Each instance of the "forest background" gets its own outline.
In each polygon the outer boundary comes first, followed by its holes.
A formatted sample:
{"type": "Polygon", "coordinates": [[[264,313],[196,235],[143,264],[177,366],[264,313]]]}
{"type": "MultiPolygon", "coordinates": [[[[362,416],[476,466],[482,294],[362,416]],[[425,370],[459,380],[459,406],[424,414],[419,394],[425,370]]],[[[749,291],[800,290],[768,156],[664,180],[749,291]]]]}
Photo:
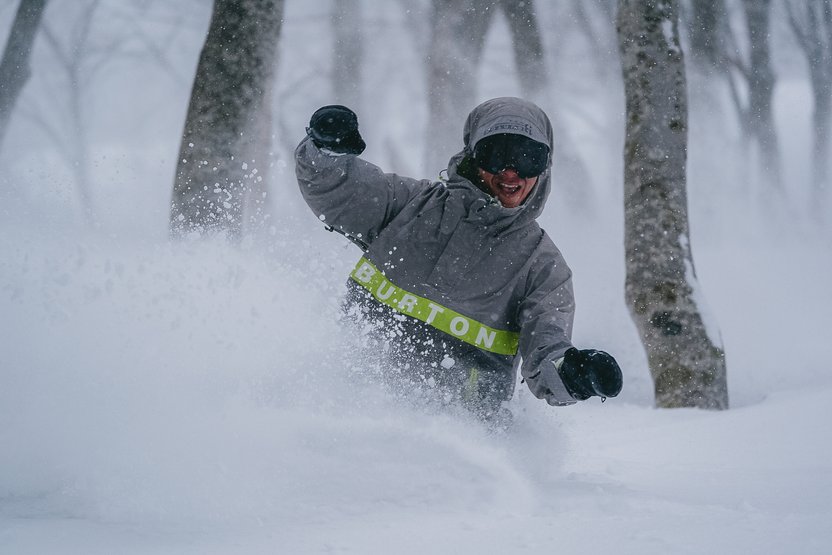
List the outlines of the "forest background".
{"type": "MultiPolygon", "coordinates": [[[[832,272],[829,184],[813,168],[817,82],[787,10],[810,2],[770,2],[770,43],[776,159],[750,136],[750,43],[744,2],[730,2],[712,26],[724,47],[718,60],[695,50],[696,2],[683,2],[681,27],[687,67],[689,103],[688,193],[692,248],[712,327],[719,329],[725,346],[732,411],[656,411],[645,355],[624,303],[623,188],[624,99],[612,2],[537,2],[546,73],[537,100],[557,122],[556,145],[561,162],[542,223],[576,272],[576,344],[604,346],[623,363],[626,388],[617,400],[554,411],[519,389],[513,403],[518,433],[494,438],[472,421],[398,405],[363,380],[349,342],[334,322],[345,277],[359,253],[313,218],[296,191],[291,153],[314,109],[335,101],[347,103],[359,113],[368,159],[390,172],[435,178],[440,168],[429,161],[429,99],[425,61],[432,30],[430,2],[285,2],[271,104],[271,151],[255,168],[268,190],[267,221],[235,247],[221,240],[169,242],[170,202],[193,77],[212,11],[210,1],[51,0],[32,51],[32,75],[18,100],[0,150],[0,544],[16,552],[93,552],[115,546],[141,552],[292,548],[287,551],[373,551],[396,540],[400,552],[530,550],[553,542],[575,551],[587,543],[588,522],[605,526],[610,536],[592,538],[593,546],[637,553],[723,551],[824,553],[832,490],[828,441],[832,394],[828,277],[832,272]],[[346,75],[337,71],[345,27],[360,39],[361,63],[346,75]]],[[[496,96],[524,94],[507,20],[496,15],[477,67],[474,103],[496,96]]],[[[4,43],[18,2],[0,2],[0,44],[4,43]]],[[[460,133],[467,109],[446,124],[460,133]]]]}

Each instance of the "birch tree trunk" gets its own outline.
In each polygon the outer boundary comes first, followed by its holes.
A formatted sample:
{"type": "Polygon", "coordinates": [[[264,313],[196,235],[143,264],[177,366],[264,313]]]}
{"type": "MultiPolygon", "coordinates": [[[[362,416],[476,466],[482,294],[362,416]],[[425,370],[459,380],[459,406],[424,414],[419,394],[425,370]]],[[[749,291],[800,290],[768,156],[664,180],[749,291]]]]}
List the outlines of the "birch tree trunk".
{"type": "Polygon", "coordinates": [[[9,34],[0,64],[0,147],[4,139],[12,111],[19,95],[30,76],[30,67],[29,60],[34,39],[46,4],[46,0],[21,0],[9,34]]]}
{"type": "Polygon", "coordinates": [[[198,64],[181,144],[171,206],[170,228],[173,235],[208,232],[225,234],[238,240],[243,230],[245,208],[252,190],[259,190],[262,176],[267,167],[268,145],[263,145],[262,115],[267,104],[276,63],[276,46],[282,23],[283,0],[215,0],[208,34],[198,64]]]}
{"type": "Polygon", "coordinates": [[[626,135],[624,153],[626,280],[626,296],[632,317],[640,333],[647,355],[658,407],[694,407],[726,410],[728,403],[725,357],[718,332],[704,317],[701,290],[696,280],[689,238],[686,190],[687,105],[685,71],[678,30],[678,0],[620,0],[617,26],[626,98],[626,135]]]}

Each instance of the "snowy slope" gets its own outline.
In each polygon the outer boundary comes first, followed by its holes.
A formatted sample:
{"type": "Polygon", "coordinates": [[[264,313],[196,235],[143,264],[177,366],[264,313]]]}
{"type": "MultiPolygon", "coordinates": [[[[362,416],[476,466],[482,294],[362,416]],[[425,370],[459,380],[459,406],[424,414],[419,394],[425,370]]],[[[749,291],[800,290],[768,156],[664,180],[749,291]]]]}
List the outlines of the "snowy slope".
{"type": "MultiPolygon", "coordinates": [[[[829,446],[832,392],[823,319],[832,307],[821,278],[832,270],[829,257],[809,257],[810,248],[703,249],[699,273],[708,276],[730,263],[732,272],[708,283],[728,347],[733,411],[658,411],[651,407],[646,369],[622,309],[604,313],[604,303],[616,303],[617,287],[594,287],[595,277],[583,281],[578,337],[589,344],[591,338],[620,355],[627,375],[622,398],[561,409],[550,408],[519,388],[513,403],[516,425],[508,434],[494,434],[465,417],[402,403],[377,386],[333,319],[342,278],[356,253],[320,231],[311,249],[323,263],[290,251],[278,236],[269,250],[257,244],[241,252],[219,244],[175,246],[5,227],[0,244],[0,338],[0,553],[234,553],[238,552],[473,553],[611,550],[619,553],[786,552],[823,553],[832,536],[826,525],[832,515],[832,450],[829,446]],[[780,280],[797,280],[788,295],[778,294],[780,280]],[[774,271],[768,262],[773,253],[788,263],[774,271]],[[603,340],[610,317],[621,332],[603,340]],[[601,322],[599,337],[593,338],[591,322],[601,322]],[[760,276],[754,287],[742,286],[751,275],[760,276]],[[804,278],[794,278],[793,268],[803,266],[804,278]]],[[[578,274],[597,265],[589,251],[572,262],[578,274]]]]}
{"type": "MultiPolygon", "coordinates": [[[[830,336],[832,249],[827,206],[808,214],[808,88],[796,67],[779,83],[777,103],[787,179],[786,198],[764,198],[738,155],[738,137],[710,127],[700,111],[692,120],[689,177],[693,253],[699,280],[727,349],[731,411],[654,410],[645,356],[624,304],[621,190],[621,92],[612,84],[584,69],[590,58],[578,43],[551,32],[548,52],[557,53],[553,97],[596,182],[574,200],[558,182],[541,220],[574,270],[577,305],[575,344],[610,350],[626,373],[621,397],[554,410],[519,386],[512,404],[516,425],[507,433],[492,433],[466,416],[405,402],[384,390],[336,319],[344,280],[359,253],[306,212],[295,189],[290,152],[313,109],[328,102],[328,3],[288,2],[282,43],[275,165],[269,172],[275,209],[272,234],[236,249],[219,242],[170,244],[165,236],[176,148],[210,4],[155,2],[141,16],[149,35],[168,45],[173,77],[153,62],[115,57],[86,94],[97,226],[83,227],[75,184],[59,150],[27,119],[18,117],[0,154],[0,506],[0,554],[209,553],[617,553],[642,555],[676,553],[829,554],[832,541],[832,342],[830,336]]],[[[377,11],[369,26],[365,105],[359,112],[371,162],[418,177],[426,100],[412,73],[422,64],[419,20],[395,3],[369,2],[377,11]]],[[[63,133],[62,82],[47,48],[35,48],[37,70],[23,100],[29,114],[43,112],[63,133]]],[[[480,86],[481,97],[518,93],[504,26],[490,36],[480,86]]],[[[54,3],[53,26],[68,33],[75,3],[54,3]]],[[[94,24],[93,44],[108,44],[125,26],[94,24]]],[[[547,23],[556,28],[558,3],[543,3],[547,23]]],[[[114,0],[104,6],[126,12],[130,3],[114,0]]],[[[12,9],[5,7],[0,18],[10,22],[12,9]]]]}

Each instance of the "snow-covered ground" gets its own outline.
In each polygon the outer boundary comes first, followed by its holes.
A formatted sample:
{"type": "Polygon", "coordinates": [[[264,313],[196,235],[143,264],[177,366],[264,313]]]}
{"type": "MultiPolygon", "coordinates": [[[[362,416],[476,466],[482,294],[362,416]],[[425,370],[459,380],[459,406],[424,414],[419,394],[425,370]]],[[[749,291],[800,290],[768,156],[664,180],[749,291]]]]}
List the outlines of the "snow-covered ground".
{"type": "MultiPolygon", "coordinates": [[[[693,119],[690,158],[691,237],[698,279],[727,349],[731,411],[655,410],[645,357],[623,300],[624,267],[620,173],[620,94],[589,86],[576,98],[575,73],[560,71],[565,120],[596,181],[581,207],[564,204],[563,184],[556,184],[542,221],[574,269],[578,309],[574,342],[611,351],[625,370],[622,396],[556,409],[536,400],[520,384],[511,405],[516,420],[509,432],[493,433],[465,415],[402,402],[375,382],[336,316],[345,277],[360,253],[328,232],[300,205],[287,152],[280,146],[271,172],[275,213],[273,233],[235,248],[218,241],[172,244],[166,240],[167,205],[189,82],[175,86],[143,65],[150,86],[136,95],[111,71],[100,90],[117,92],[91,110],[95,227],[82,224],[75,186],[56,149],[24,119],[18,119],[3,150],[0,180],[0,554],[208,553],[692,553],[828,553],[832,538],[832,324],[832,237],[823,206],[812,215],[805,185],[809,105],[805,79],[783,80],[778,86],[778,112],[787,173],[786,200],[756,193],[737,160],[736,137],[708,134],[705,118],[693,119]]],[[[370,159],[410,174],[420,166],[414,130],[424,110],[410,75],[390,66],[390,48],[419,53],[398,35],[386,48],[369,48],[369,80],[367,107],[361,114],[370,159]]],[[[287,103],[279,142],[299,140],[308,113],[327,100],[325,88],[308,76],[328,54],[328,45],[304,40],[313,24],[326,25],[326,5],[288,3],[278,96],[287,103]]],[[[186,76],[193,68],[209,13],[206,2],[190,23],[173,64],[186,76]]],[[[404,34],[392,2],[373,25],[374,33],[404,34]]],[[[24,104],[31,114],[44,87],[43,72],[34,77],[24,104]]],[[[481,95],[517,94],[488,75],[481,95]]],[[[503,47],[487,51],[489,65],[510,58],[503,47]]]]}
{"type": "Polygon", "coordinates": [[[520,386],[513,402],[515,428],[497,435],[465,417],[400,403],[360,372],[361,362],[333,318],[343,275],[358,253],[315,226],[306,237],[278,233],[271,242],[236,250],[219,243],[183,245],[118,238],[26,224],[23,216],[4,213],[0,243],[0,553],[488,553],[612,551],[618,553],[826,553],[832,536],[827,524],[832,516],[832,382],[828,316],[832,310],[827,284],[832,262],[820,239],[761,239],[756,243],[728,241],[698,248],[697,266],[727,344],[732,411],[654,410],[643,355],[621,300],[622,269],[600,239],[588,246],[568,245],[578,291],[577,343],[607,348],[621,359],[627,381],[621,398],[556,410],[534,399],[520,386]]]}

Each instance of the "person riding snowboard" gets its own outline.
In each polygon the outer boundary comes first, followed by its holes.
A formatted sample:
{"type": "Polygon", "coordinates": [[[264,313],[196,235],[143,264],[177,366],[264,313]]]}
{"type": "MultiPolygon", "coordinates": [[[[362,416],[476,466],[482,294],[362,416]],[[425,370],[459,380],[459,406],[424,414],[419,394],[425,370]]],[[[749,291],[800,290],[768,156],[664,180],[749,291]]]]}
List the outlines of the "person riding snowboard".
{"type": "Polygon", "coordinates": [[[518,368],[532,394],[554,406],[570,405],[593,396],[614,397],[622,390],[622,373],[614,358],[603,351],[574,348],[571,338],[574,310],[572,274],[557,247],[537,223],[550,190],[552,127],[547,115],[532,102],[506,96],[483,102],[470,113],[464,127],[464,148],[450,159],[445,177],[439,181],[419,180],[388,173],[359,157],[366,145],[359,132],[356,113],[341,105],[323,106],[312,115],[306,135],[295,151],[296,173],[301,193],[309,208],[331,229],[344,234],[365,251],[349,278],[346,311],[353,317],[372,324],[373,333],[400,370],[441,390],[488,420],[499,412],[503,402],[512,397],[518,368]]]}

